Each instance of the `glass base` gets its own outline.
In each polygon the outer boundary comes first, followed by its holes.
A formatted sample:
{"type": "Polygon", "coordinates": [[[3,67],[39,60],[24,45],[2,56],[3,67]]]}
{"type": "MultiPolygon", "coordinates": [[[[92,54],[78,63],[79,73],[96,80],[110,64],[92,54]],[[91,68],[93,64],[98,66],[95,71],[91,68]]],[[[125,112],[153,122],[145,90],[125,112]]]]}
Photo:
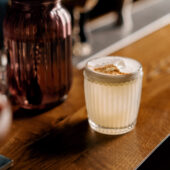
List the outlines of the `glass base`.
{"type": "Polygon", "coordinates": [[[119,135],[124,134],[131,131],[132,130],[133,130],[136,124],[136,121],[131,124],[128,126],[121,128],[109,128],[103,127],[99,125],[97,125],[92,121],[89,119],[88,121],[91,128],[95,131],[103,134],[112,135],[119,135]]]}
{"type": "Polygon", "coordinates": [[[67,98],[68,95],[65,95],[62,97],[57,101],[56,102],[47,104],[39,105],[35,106],[37,105],[29,105],[31,104],[27,105],[23,105],[25,104],[19,106],[22,108],[28,110],[40,110],[49,109],[57,106],[64,102],[67,98]]]}

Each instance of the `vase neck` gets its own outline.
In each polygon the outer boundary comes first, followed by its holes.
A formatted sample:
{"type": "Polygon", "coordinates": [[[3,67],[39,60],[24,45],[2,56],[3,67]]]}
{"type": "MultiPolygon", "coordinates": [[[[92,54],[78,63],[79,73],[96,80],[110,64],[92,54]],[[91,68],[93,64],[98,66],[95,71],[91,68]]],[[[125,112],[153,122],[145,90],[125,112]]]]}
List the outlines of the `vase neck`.
{"type": "Polygon", "coordinates": [[[38,10],[43,9],[41,10],[45,9],[49,9],[49,10],[55,7],[60,8],[61,4],[60,3],[61,0],[12,0],[12,6],[17,8],[18,9],[23,11],[38,10]]]}
{"type": "Polygon", "coordinates": [[[12,0],[11,3],[12,1],[12,5],[22,5],[37,6],[42,6],[55,5],[60,4],[60,1],[62,0],[12,0]]]}

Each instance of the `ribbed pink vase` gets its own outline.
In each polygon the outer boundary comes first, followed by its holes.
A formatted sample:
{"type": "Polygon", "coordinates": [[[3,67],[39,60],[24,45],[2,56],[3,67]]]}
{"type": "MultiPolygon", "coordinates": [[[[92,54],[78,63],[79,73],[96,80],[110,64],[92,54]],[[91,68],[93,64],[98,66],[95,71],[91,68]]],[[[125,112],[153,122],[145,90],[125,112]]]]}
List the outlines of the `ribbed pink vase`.
{"type": "Polygon", "coordinates": [[[27,109],[43,109],[57,104],[65,99],[70,88],[72,80],[71,47],[71,24],[70,17],[66,10],[61,5],[59,0],[12,0],[12,3],[7,13],[4,24],[4,30],[5,46],[8,52],[8,84],[10,93],[21,107],[27,109]]]}

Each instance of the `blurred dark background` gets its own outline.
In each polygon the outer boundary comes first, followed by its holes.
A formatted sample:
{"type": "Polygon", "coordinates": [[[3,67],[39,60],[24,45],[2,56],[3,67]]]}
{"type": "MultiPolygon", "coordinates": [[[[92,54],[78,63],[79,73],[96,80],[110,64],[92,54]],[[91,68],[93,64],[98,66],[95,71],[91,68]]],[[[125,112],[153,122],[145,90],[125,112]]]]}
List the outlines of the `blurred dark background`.
{"type": "Polygon", "coordinates": [[[4,48],[3,47],[3,34],[2,30],[3,24],[3,19],[5,15],[7,7],[8,1],[9,0],[0,0],[0,49],[4,48]]]}
{"type": "MultiPolygon", "coordinates": [[[[61,0],[63,5],[67,8],[70,13],[72,17],[73,33],[73,64],[76,65],[85,59],[92,56],[111,45],[123,39],[148,25],[166,15],[169,13],[170,5],[170,0],[107,0],[109,1],[103,0],[61,0]],[[112,15],[106,16],[111,13],[112,15]]],[[[7,8],[8,0],[0,0],[0,51],[3,47],[3,32],[2,34],[3,21],[7,8]]]]}
{"type": "MultiPolygon", "coordinates": [[[[93,19],[102,15],[109,12],[114,10],[118,12],[118,13],[121,12],[124,0],[119,0],[109,1],[107,2],[103,0],[95,0],[93,5],[90,4],[93,0],[62,0],[63,5],[68,9],[72,16],[72,20],[74,25],[74,13],[73,15],[74,9],[79,8],[84,9],[84,12],[82,9],[81,12],[80,12],[82,16],[81,17],[83,18],[80,18],[80,25],[78,26],[82,27],[83,30],[86,19],[87,20],[93,19]],[[89,4],[91,5],[87,11],[84,8],[87,3],[89,4]],[[85,16],[83,16],[84,13],[88,14],[85,16]]],[[[0,0],[0,49],[4,48],[3,47],[3,29],[2,31],[3,23],[3,19],[5,15],[7,9],[7,5],[9,2],[9,0],[0,0]]],[[[81,29],[80,31],[80,36],[81,42],[85,42],[87,41],[85,37],[84,36],[86,35],[82,35],[81,29]]],[[[122,24],[121,22],[123,21],[119,21],[120,23],[119,22],[120,26],[122,24]]],[[[134,0],[132,1],[136,1],[138,0],[134,0]]]]}

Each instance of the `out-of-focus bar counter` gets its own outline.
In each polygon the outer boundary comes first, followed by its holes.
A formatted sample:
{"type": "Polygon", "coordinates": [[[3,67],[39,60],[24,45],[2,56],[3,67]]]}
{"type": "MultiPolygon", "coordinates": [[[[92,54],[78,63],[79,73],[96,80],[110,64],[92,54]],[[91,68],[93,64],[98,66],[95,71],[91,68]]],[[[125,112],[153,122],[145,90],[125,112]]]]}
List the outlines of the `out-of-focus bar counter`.
{"type": "Polygon", "coordinates": [[[6,142],[0,146],[0,153],[14,160],[14,166],[10,169],[64,169],[71,170],[82,169],[80,170],[95,169],[97,170],[102,169],[122,169],[124,170],[135,169],[140,163],[170,132],[170,37],[170,24],[128,46],[110,55],[116,55],[130,57],[139,60],[143,66],[144,70],[143,89],[138,119],[137,124],[135,129],[129,133],[118,136],[108,136],[97,133],[90,129],[87,120],[87,116],[84,99],[83,78],[82,70],[78,70],[74,69],[74,75],[73,84],[67,100],[65,102],[51,110],[40,114],[32,113],[28,113],[22,110],[15,111],[13,123],[10,133],[6,142]]]}

